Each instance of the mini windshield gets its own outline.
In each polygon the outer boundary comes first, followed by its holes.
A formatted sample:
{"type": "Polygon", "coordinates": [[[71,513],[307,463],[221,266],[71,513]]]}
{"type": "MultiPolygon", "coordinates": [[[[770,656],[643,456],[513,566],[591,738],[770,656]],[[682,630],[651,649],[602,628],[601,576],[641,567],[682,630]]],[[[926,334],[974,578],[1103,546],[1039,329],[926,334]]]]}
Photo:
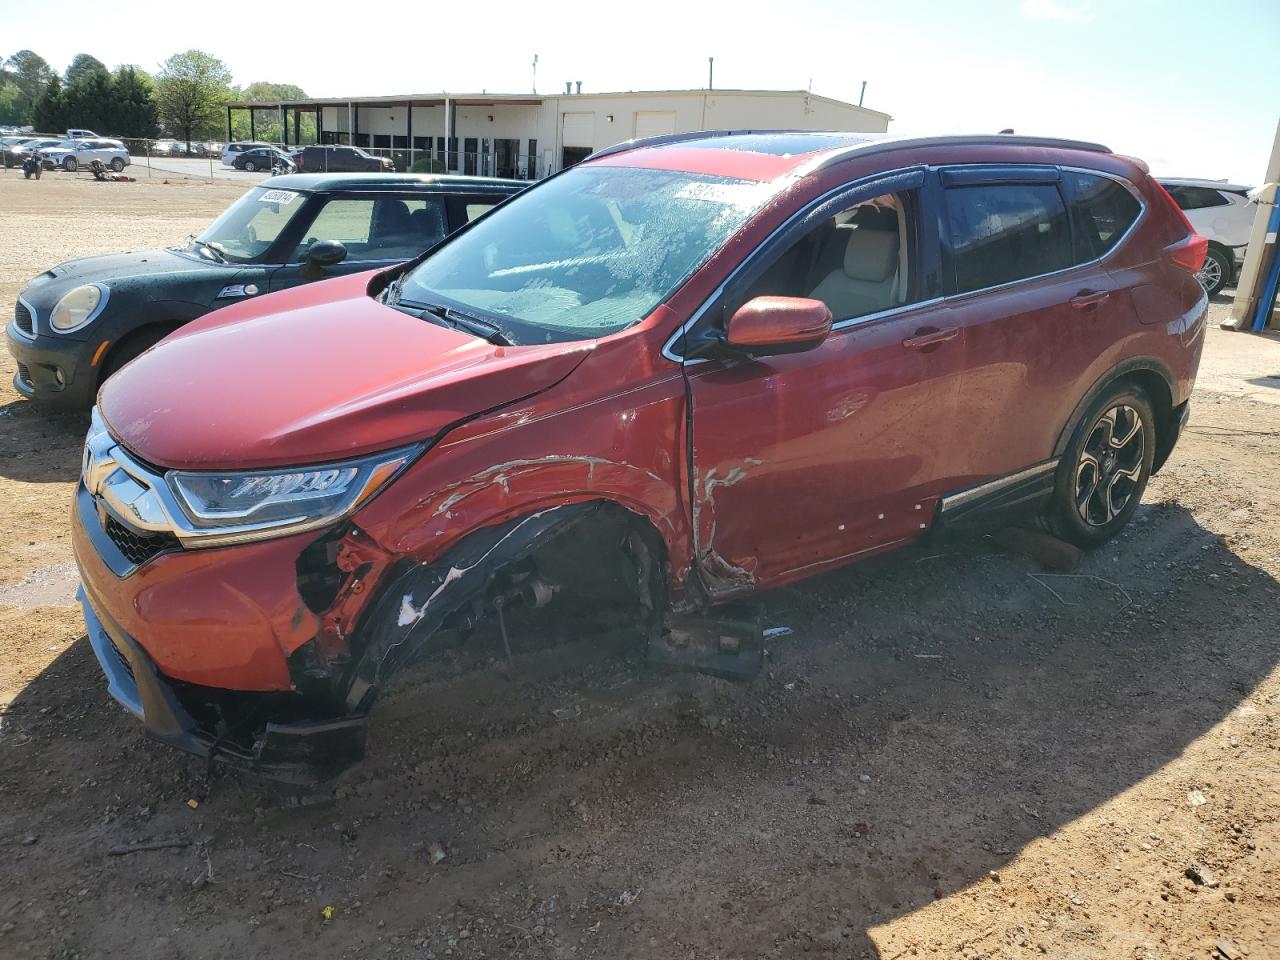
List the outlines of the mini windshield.
{"type": "Polygon", "coordinates": [[[398,299],[404,304],[441,305],[489,319],[517,344],[597,338],[619,331],[645,317],[674,291],[746,222],[775,191],[771,184],[651,169],[587,166],[576,168],[524,194],[520,194],[450,242],[405,276],[398,299]]]}
{"type": "Polygon", "coordinates": [[[210,248],[223,259],[232,262],[253,262],[264,256],[284,228],[306,205],[306,194],[295,191],[259,187],[251,190],[233,204],[195,238],[194,246],[198,249],[210,248]]]}

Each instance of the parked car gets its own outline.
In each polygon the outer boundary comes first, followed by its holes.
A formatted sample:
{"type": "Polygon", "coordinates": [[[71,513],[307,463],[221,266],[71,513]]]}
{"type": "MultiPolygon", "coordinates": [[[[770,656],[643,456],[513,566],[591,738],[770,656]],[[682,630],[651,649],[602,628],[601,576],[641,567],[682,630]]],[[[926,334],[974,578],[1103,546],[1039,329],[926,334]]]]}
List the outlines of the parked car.
{"type": "Polygon", "coordinates": [[[1201,282],[1211,296],[1236,280],[1243,263],[1257,207],[1250,195],[1250,187],[1219,181],[1162,177],[1159,181],[1183,212],[1196,231],[1208,239],[1208,250],[1204,266],[1199,275],[1201,282]]]}
{"type": "Polygon", "coordinates": [[[299,170],[305,172],[394,172],[394,162],[389,158],[375,156],[358,147],[333,145],[306,146],[298,163],[299,170]]]}
{"type": "Polygon", "coordinates": [[[32,153],[59,146],[67,141],[54,138],[35,138],[7,149],[4,154],[4,163],[5,167],[21,166],[24,160],[32,153]]]}
{"type": "Polygon", "coordinates": [[[66,130],[65,135],[67,139],[77,140],[84,139],[100,139],[99,135],[93,131],[86,129],[73,128],[66,130]]]}
{"type": "Polygon", "coordinates": [[[251,141],[247,142],[235,142],[226,144],[222,152],[222,164],[225,166],[233,166],[237,155],[247,150],[274,147],[270,143],[258,141],[251,141]]]}
{"type": "Polygon", "coordinates": [[[519,194],[407,266],[352,275],[220,310],[186,327],[104,384],[88,436],[72,534],[89,637],[115,696],[164,742],[286,778],[324,777],[358,757],[370,708],[396,671],[484,621],[537,632],[537,607],[558,607],[632,624],[656,661],[746,676],[761,666],[759,619],[741,599],[946,530],[1030,516],[1082,547],[1103,544],[1125,526],[1184,425],[1205,330],[1207,298],[1196,279],[1206,245],[1138,162],[1089,143],[1009,136],[893,140],[853,134],[756,133],[671,136],[613,147],[519,194]]]}
{"type": "Polygon", "coordinates": [[[118,173],[132,162],[128,150],[122,142],[114,140],[97,139],[66,140],[57,146],[40,150],[47,169],[59,168],[67,172],[75,172],[82,166],[89,166],[92,161],[99,160],[118,173]]]}
{"type": "Polygon", "coordinates": [[[296,171],[296,166],[290,155],[274,147],[265,147],[242,151],[236,155],[232,165],[236,169],[252,172],[266,170],[280,169],[290,173],[296,171]]]}
{"type": "Polygon", "coordinates": [[[396,175],[373,178],[315,175],[274,178],[269,186],[250,190],[185,247],[81,258],[56,265],[23,288],[7,331],[8,347],[18,364],[14,385],[22,395],[67,409],[89,408],[101,381],[177,328],[219,307],[321,278],[383,267],[418,255],[466,222],[528,184],[487,178],[396,175]]]}
{"type": "Polygon", "coordinates": [[[36,139],[30,136],[21,135],[0,136],[0,160],[7,169],[20,163],[19,155],[15,148],[19,147],[36,139]]]}

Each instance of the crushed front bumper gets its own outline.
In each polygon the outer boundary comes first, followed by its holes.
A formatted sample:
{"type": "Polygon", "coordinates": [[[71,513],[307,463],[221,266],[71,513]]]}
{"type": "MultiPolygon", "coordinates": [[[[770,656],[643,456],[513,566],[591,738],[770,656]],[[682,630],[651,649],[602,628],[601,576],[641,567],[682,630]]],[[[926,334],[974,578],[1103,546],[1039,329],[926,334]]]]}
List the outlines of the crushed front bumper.
{"type": "MultiPolygon", "coordinates": [[[[272,779],[301,784],[318,782],[336,775],[363,757],[367,718],[364,714],[336,715],[332,717],[281,722],[266,720],[259,728],[239,733],[217,718],[219,699],[236,699],[236,713],[245,709],[246,694],[171,681],[161,675],[144,649],[105,613],[82,585],[78,595],[92,649],[107,678],[109,694],[143,723],[147,735],[170,746],[272,779]]],[[[257,694],[266,714],[276,713],[273,707],[292,694],[257,694]]]]}

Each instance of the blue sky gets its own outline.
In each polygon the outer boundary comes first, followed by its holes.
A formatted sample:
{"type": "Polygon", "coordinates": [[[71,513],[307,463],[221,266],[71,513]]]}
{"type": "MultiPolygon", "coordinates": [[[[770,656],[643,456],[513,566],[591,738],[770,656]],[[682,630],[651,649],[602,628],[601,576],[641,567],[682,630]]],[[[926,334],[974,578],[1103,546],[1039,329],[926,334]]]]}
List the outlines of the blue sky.
{"type": "Polygon", "coordinates": [[[111,65],[129,61],[150,69],[172,52],[196,46],[224,59],[240,83],[262,80],[299,83],[310,95],[351,95],[455,90],[527,91],[535,52],[541,92],[562,90],[564,80],[582,80],[586,91],[704,86],[708,56],[714,56],[717,87],[812,88],[816,93],[856,101],[862,80],[868,81],[865,105],[894,114],[891,131],[907,134],[1015,131],[1093,139],[1147,160],[1156,172],[1259,182],[1280,117],[1280,0],[1226,2],[1135,0],[917,0],[696,3],[689,0],[648,0],[641,4],[510,2],[441,5],[384,0],[364,5],[336,0],[306,0],[300,5],[135,3],[109,8],[97,0],[60,0],[55,6],[9,2],[0,13],[0,55],[31,47],[61,70],[78,51],[90,52],[111,65]]]}

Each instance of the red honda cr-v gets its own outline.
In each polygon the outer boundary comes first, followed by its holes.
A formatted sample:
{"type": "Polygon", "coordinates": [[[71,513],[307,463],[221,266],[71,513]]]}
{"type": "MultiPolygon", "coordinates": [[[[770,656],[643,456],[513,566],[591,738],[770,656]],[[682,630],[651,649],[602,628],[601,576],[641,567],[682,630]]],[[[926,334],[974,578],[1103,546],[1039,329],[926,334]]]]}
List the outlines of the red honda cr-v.
{"type": "Polygon", "coordinates": [[[898,140],[844,134],[744,132],[670,137],[614,147],[510,200],[405,268],[335,279],[223,309],[187,326],[105,383],[88,440],[73,518],[88,632],[115,696],[160,740],[291,779],[329,775],[360,755],[368,710],[395,670],[483,620],[506,628],[545,604],[621,614],[640,628],[656,660],[749,675],[761,652],[742,597],[911,542],[935,529],[1036,514],[1059,536],[1086,547],[1104,542],[1125,525],[1184,424],[1203,339],[1207,299],[1195,277],[1206,247],[1141,163],[1093,144],[1008,136],[898,140]],[[700,634],[694,615],[707,609],[720,624],[700,634]]]}

